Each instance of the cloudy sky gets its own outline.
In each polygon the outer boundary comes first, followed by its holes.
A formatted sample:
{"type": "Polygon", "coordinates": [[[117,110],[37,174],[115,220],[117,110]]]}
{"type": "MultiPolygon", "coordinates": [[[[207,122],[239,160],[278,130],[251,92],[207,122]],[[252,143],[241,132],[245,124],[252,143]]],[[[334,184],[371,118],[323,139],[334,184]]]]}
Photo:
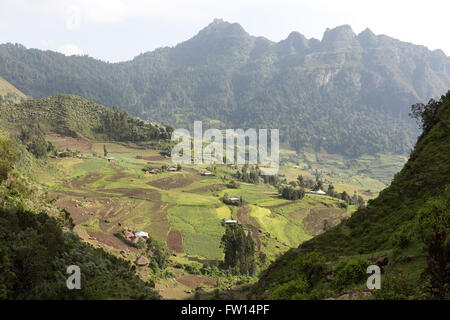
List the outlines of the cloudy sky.
{"type": "Polygon", "coordinates": [[[215,18],[221,18],[230,22],[238,22],[252,35],[263,36],[275,41],[286,38],[291,31],[298,31],[307,37],[321,39],[325,29],[344,24],[350,24],[355,32],[359,33],[367,27],[377,34],[385,34],[403,41],[424,45],[433,50],[439,48],[450,56],[450,20],[447,15],[450,10],[450,2],[446,0],[429,0],[423,1],[407,0],[341,0],[337,1],[319,0],[130,0],[0,0],[0,43],[10,42],[23,44],[27,47],[53,50],[68,54],[86,54],[93,57],[112,62],[128,60],[141,53],[163,46],[173,46],[193,36],[215,18]]]}

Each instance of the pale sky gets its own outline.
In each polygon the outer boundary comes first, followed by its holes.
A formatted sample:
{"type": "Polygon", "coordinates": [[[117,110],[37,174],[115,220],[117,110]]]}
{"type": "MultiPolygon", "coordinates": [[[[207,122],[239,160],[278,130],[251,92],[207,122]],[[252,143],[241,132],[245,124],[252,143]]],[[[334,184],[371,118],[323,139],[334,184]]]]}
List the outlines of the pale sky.
{"type": "Polygon", "coordinates": [[[165,46],[173,46],[192,37],[217,17],[229,22],[238,22],[250,35],[263,36],[275,42],[284,39],[293,31],[297,31],[309,38],[313,37],[321,40],[325,29],[345,24],[350,24],[356,34],[368,27],[376,34],[385,34],[403,41],[423,45],[432,50],[441,48],[448,56],[450,52],[450,20],[448,15],[450,11],[450,1],[446,0],[379,0],[375,1],[355,0],[220,0],[32,0],[0,0],[0,43],[20,43],[29,48],[49,49],[67,54],[84,54],[110,62],[129,60],[141,53],[165,46]]]}

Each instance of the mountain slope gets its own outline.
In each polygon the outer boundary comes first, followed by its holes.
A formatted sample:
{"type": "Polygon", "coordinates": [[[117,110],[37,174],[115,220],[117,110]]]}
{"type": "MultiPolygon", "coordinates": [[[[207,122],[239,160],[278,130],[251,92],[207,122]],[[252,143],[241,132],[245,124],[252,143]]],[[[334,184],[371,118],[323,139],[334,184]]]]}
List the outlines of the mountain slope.
{"type": "MultiPolygon", "coordinates": [[[[450,222],[450,90],[440,101],[428,103],[424,119],[424,132],[419,138],[409,160],[393,180],[391,185],[380,193],[377,198],[369,202],[368,207],[357,211],[346,221],[334,228],[304,243],[297,250],[292,250],[277,260],[263,276],[255,290],[261,297],[266,290],[276,294],[271,298],[301,298],[292,289],[305,270],[298,270],[307,265],[314,265],[310,261],[315,261],[315,272],[324,278],[327,271],[337,278],[331,284],[320,280],[307,283],[312,287],[302,292],[307,296],[314,296],[322,298],[336,295],[352,288],[342,284],[336,285],[342,271],[337,266],[344,257],[351,258],[362,257],[366,259],[371,257],[386,256],[390,258],[385,270],[401,272],[407,279],[404,287],[390,288],[397,298],[413,296],[411,287],[419,288],[424,285],[425,269],[429,271],[434,269],[438,260],[433,254],[433,245],[422,247],[420,241],[443,232],[440,242],[435,245],[442,256],[445,271],[440,283],[444,284],[449,281],[448,261],[450,222]],[[438,231],[433,231],[431,221],[435,224],[442,223],[438,231]],[[430,213],[434,220],[424,220],[430,213]],[[330,261],[329,266],[321,265],[325,260],[330,261]],[[278,286],[285,288],[277,291],[278,286]],[[324,261],[317,257],[322,256],[324,261]]],[[[361,262],[360,267],[364,278],[366,262],[361,262]]]]}
{"type": "Polygon", "coordinates": [[[450,87],[450,59],[440,50],[430,51],[424,47],[402,42],[383,35],[376,35],[367,29],[356,36],[348,25],[325,31],[322,41],[307,38],[296,32],[291,33],[288,38],[277,43],[262,37],[250,36],[238,23],[229,23],[217,19],[192,38],[172,48],[163,48],[137,56],[132,61],[110,64],[84,56],[69,57],[50,51],[42,51],[9,44],[0,45],[0,75],[26,93],[38,97],[59,93],[73,93],[107,106],[118,105],[134,115],[182,127],[191,126],[194,120],[210,121],[211,125],[230,128],[268,127],[280,129],[281,138],[297,149],[311,148],[349,155],[382,152],[408,153],[418,132],[408,117],[408,106],[417,101],[427,101],[450,87]]]}
{"type": "Polygon", "coordinates": [[[0,76],[0,99],[6,100],[7,101],[9,100],[13,102],[19,101],[26,98],[26,96],[20,91],[0,76]]]}
{"type": "Polygon", "coordinates": [[[159,295],[155,292],[150,284],[141,280],[137,275],[132,272],[130,263],[99,248],[82,241],[73,231],[73,221],[67,211],[57,207],[49,195],[48,191],[34,175],[49,168],[48,164],[34,157],[20,141],[9,136],[0,125],[0,293],[0,299],[24,300],[61,299],[158,299],[159,295]],[[77,290],[67,290],[66,281],[70,275],[66,271],[72,264],[81,268],[81,288],[77,290]]]}
{"type": "Polygon", "coordinates": [[[44,132],[50,132],[62,134],[75,137],[80,134],[87,138],[96,139],[110,139],[118,141],[139,141],[150,140],[160,138],[168,138],[170,134],[165,127],[149,124],[133,118],[129,117],[127,113],[117,108],[113,110],[87,100],[78,96],[71,95],[61,94],[40,99],[31,99],[18,104],[12,105],[8,104],[0,105],[0,123],[6,127],[15,128],[20,128],[25,125],[34,126],[38,125],[44,132]]]}

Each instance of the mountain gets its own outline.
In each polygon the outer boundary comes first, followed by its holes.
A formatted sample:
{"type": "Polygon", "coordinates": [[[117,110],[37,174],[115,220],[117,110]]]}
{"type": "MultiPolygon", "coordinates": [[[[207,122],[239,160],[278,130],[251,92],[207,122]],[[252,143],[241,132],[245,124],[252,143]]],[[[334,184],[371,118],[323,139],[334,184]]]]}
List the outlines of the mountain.
{"type": "Polygon", "coordinates": [[[376,199],[370,200],[368,206],[357,211],[347,220],[330,230],[302,244],[278,259],[264,274],[255,289],[259,297],[282,299],[323,298],[335,297],[350,291],[365,290],[366,267],[371,264],[379,264],[383,271],[380,291],[375,291],[375,297],[393,299],[433,297],[438,298],[449,297],[450,264],[448,259],[450,252],[450,91],[438,101],[432,101],[426,105],[417,105],[416,109],[423,127],[423,132],[403,169],[395,177],[389,187],[382,191],[376,199]]]}
{"type": "Polygon", "coordinates": [[[25,93],[38,98],[60,93],[76,94],[107,106],[118,105],[133,115],[180,127],[191,127],[194,120],[201,120],[220,128],[279,128],[281,139],[298,150],[309,148],[351,156],[381,152],[408,153],[418,133],[414,124],[408,117],[409,106],[418,101],[428,101],[450,87],[450,59],[440,50],[430,51],[425,47],[399,41],[384,35],[376,35],[368,29],[356,35],[348,25],[326,30],[321,41],[307,38],[297,32],[292,32],[285,40],[274,42],[262,37],[251,36],[238,24],[216,19],[192,38],[173,47],[162,48],[142,54],[127,62],[107,63],[85,56],[66,56],[53,52],[26,48],[20,45],[6,44],[0,45],[0,75],[25,93]]]}

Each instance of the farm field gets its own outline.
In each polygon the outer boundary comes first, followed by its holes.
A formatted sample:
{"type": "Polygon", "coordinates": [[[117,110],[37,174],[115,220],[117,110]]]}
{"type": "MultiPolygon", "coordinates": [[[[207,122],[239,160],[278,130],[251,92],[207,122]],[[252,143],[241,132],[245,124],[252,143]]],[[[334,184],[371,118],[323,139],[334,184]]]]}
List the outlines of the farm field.
{"type": "MultiPolygon", "coordinates": [[[[91,143],[83,139],[63,138],[49,135],[48,139],[58,147],[81,151],[81,156],[51,159],[54,170],[62,174],[46,174],[41,177],[42,183],[48,187],[58,206],[69,212],[75,225],[74,230],[86,241],[134,263],[139,255],[139,250],[120,239],[116,234],[125,228],[147,232],[155,239],[165,243],[172,254],[168,268],[154,285],[165,299],[182,299],[192,297],[200,286],[202,295],[208,296],[217,288],[234,288],[238,282],[240,290],[257,278],[250,278],[240,282],[232,275],[219,273],[214,276],[192,274],[192,270],[207,265],[217,266],[223,258],[223,250],[220,246],[220,240],[225,231],[224,219],[236,219],[252,234],[258,251],[267,258],[258,265],[260,272],[281,254],[324,231],[324,221],[331,228],[356,210],[354,205],[342,210],[339,205],[340,200],[326,196],[307,194],[302,200],[294,201],[281,199],[273,185],[241,183],[238,189],[227,188],[227,182],[235,171],[224,165],[216,165],[214,176],[206,177],[200,174],[206,166],[183,165],[180,171],[166,171],[155,174],[146,173],[142,168],[159,168],[171,165],[170,159],[160,155],[158,150],[144,148],[130,144],[104,143],[91,143]],[[226,196],[242,198],[246,203],[241,207],[223,204],[221,197],[226,196]],[[108,151],[108,157],[103,156],[104,145],[108,151]],[[115,158],[111,162],[106,158],[115,158]]],[[[293,181],[299,173],[310,177],[313,169],[321,170],[327,180],[337,175],[343,179],[334,181],[337,189],[360,192],[367,198],[374,196],[383,186],[383,181],[360,176],[361,184],[353,184],[356,180],[348,179],[351,170],[332,171],[331,159],[314,162],[308,155],[294,164],[292,152],[282,154],[281,174],[293,181]],[[371,193],[362,193],[370,187],[371,193]]],[[[394,166],[401,160],[389,157],[385,159],[361,159],[361,164],[365,161],[393,161],[389,166],[394,166]]],[[[137,272],[145,279],[150,279],[144,268],[138,267],[137,272]]]]}

